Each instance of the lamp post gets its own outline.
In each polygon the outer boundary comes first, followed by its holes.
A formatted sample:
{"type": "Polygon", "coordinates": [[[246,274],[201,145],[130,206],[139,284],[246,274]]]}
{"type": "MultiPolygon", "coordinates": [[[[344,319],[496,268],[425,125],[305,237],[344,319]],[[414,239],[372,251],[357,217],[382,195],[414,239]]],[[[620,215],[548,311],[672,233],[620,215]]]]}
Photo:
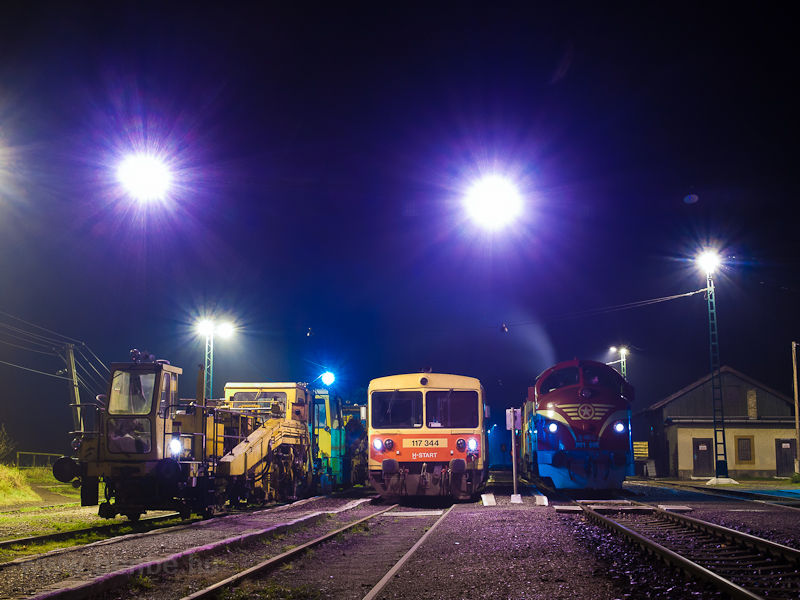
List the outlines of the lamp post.
{"type": "Polygon", "coordinates": [[[712,251],[706,251],[697,258],[697,264],[706,273],[707,281],[707,288],[706,293],[708,305],[711,375],[712,399],[712,416],[714,431],[715,465],[716,479],[728,479],[728,470],[725,435],[725,429],[719,352],[715,292],[713,277],[714,272],[721,262],[717,253],[712,251]]]}
{"type": "Polygon", "coordinates": [[[613,362],[606,364],[614,364],[618,362],[620,363],[620,370],[623,377],[627,380],[626,359],[628,352],[627,348],[623,347],[618,348],[612,346],[610,349],[611,352],[619,352],[620,357],[619,361],[613,361],[613,362]]]}
{"type": "Polygon", "coordinates": [[[215,334],[224,337],[230,337],[233,332],[233,326],[227,323],[217,326],[211,321],[205,320],[198,323],[198,332],[206,337],[205,348],[204,371],[204,398],[208,399],[212,398],[213,388],[213,341],[215,334]]]}

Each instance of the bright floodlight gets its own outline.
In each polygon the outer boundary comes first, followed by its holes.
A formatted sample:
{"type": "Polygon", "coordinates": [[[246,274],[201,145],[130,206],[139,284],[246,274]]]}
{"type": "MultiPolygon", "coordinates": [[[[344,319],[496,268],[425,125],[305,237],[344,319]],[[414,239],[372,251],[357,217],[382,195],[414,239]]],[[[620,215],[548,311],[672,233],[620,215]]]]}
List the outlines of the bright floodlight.
{"type": "Polygon", "coordinates": [[[498,176],[489,176],[476,183],[468,192],[464,202],[466,209],[470,216],[479,226],[492,230],[498,229],[508,224],[522,212],[523,201],[521,195],[512,183],[498,176]]]}
{"type": "Polygon", "coordinates": [[[620,352],[621,356],[625,356],[627,353],[628,352],[626,348],[620,348],[620,352]]]}
{"type": "Polygon", "coordinates": [[[613,346],[608,349],[612,352],[617,352],[618,348],[613,346]]]}
{"type": "Polygon", "coordinates": [[[205,320],[198,323],[197,328],[198,332],[203,335],[207,337],[213,335],[214,331],[214,325],[211,321],[205,320]]]}
{"type": "Polygon", "coordinates": [[[128,192],[139,201],[158,200],[163,199],[168,189],[172,179],[172,175],[166,165],[156,158],[145,154],[138,154],[127,157],[120,165],[117,172],[118,178],[128,192]]]}
{"type": "Polygon", "coordinates": [[[216,332],[219,335],[226,338],[231,336],[234,330],[233,325],[229,323],[226,323],[219,326],[216,332]]]}
{"type": "Polygon", "coordinates": [[[321,377],[323,384],[327,386],[331,385],[335,380],[335,377],[333,373],[329,371],[323,373],[321,377]]]}
{"type": "Polygon", "coordinates": [[[706,251],[697,258],[697,263],[704,272],[708,274],[712,274],[720,264],[721,260],[718,254],[713,251],[706,251]]]}

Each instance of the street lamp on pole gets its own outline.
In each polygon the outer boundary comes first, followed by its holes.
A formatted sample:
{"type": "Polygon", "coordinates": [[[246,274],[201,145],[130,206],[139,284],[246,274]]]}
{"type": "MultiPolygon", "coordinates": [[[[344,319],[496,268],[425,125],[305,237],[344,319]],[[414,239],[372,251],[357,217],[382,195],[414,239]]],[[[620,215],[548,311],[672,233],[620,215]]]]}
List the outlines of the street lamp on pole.
{"type": "Polygon", "coordinates": [[[164,199],[172,184],[173,176],[167,165],[157,156],[147,153],[138,153],[127,156],[117,167],[117,178],[126,190],[132,197],[141,202],[146,202],[164,199]]]}
{"type": "Polygon", "coordinates": [[[467,192],[463,202],[466,211],[471,219],[481,228],[492,231],[501,229],[510,224],[522,213],[524,203],[523,198],[515,185],[509,180],[498,175],[489,175],[474,183],[467,192]]]}
{"type": "Polygon", "coordinates": [[[706,251],[697,257],[697,264],[706,273],[707,281],[707,288],[706,293],[708,305],[711,375],[712,401],[712,418],[714,430],[715,468],[716,479],[728,479],[728,468],[725,435],[725,429],[719,353],[715,291],[713,275],[721,263],[719,255],[714,251],[706,251]]]}
{"type": "Polygon", "coordinates": [[[611,352],[619,352],[620,357],[619,361],[614,361],[611,363],[606,363],[609,364],[620,363],[620,371],[623,377],[623,378],[627,379],[626,362],[626,358],[628,353],[628,349],[624,347],[617,348],[612,346],[610,349],[611,352]]]}
{"type": "Polygon", "coordinates": [[[213,388],[213,341],[215,334],[224,337],[230,337],[233,333],[233,326],[227,323],[217,326],[213,321],[205,320],[197,324],[198,332],[206,337],[205,348],[204,371],[204,398],[208,399],[212,398],[213,388]]]}

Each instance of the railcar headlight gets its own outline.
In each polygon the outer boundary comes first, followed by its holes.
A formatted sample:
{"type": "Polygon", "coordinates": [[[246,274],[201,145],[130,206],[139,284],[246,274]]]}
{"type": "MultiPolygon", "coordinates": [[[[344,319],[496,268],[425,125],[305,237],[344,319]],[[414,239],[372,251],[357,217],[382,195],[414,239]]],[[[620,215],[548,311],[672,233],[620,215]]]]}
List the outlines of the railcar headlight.
{"type": "Polygon", "coordinates": [[[182,443],[179,437],[173,437],[169,444],[170,452],[173,456],[180,455],[182,451],[183,447],[182,448],[182,443]]]}
{"type": "Polygon", "coordinates": [[[593,394],[591,389],[586,387],[585,387],[580,390],[579,394],[582,398],[586,399],[591,398],[593,394]]]}
{"type": "Polygon", "coordinates": [[[467,447],[470,452],[474,452],[476,451],[478,447],[478,443],[477,439],[474,438],[470,438],[467,442],[467,447]]]}
{"type": "Polygon", "coordinates": [[[382,452],[384,447],[383,441],[378,438],[375,438],[372,444],[374,449],[378,452],[382,452]]]}
{"type": "Polygon", "coordinates": [[[387,439],[384,443],[385,450],[390,451],[394,448],[394,443],[392,439],[387,439]]]}
{"type": "Polygon", "coordinates": [[[548,425],[548,430],[552,433],[556,433],[558,429],[558,425],[557,424],[553,422],[548,425]]]}
{"type": "Polygon", "coordinates": [[[458,451],[463,452],[466,448],[466,443],[464,439],[458,439],[456,443],[456,447],[458,451]]]}
{"type": "Polygon", "coordinates": [[[626,428],[624,423],[622,422],[617,422],[613,425],[614,429],[617,433],[621,433],[625,431],[626,428]]]}

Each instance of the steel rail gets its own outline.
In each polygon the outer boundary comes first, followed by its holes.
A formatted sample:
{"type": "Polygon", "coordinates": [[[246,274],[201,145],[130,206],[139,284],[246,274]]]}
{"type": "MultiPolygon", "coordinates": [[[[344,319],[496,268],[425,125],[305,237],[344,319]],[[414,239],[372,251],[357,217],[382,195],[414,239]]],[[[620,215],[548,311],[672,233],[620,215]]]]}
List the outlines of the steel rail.
{"type": "Polygon", "coordinates": [[[439,525],[449,514],[455,505],[453,505],[438,519],[422,537],[390,570],[372,589],[362,600],[374,600],[383,589],[394,577],[399,570],[416,552],[419,548],[439,525]]]}
{"type": "MultiPolygon", "coordinates": [[[[31,536],[0,541],[0,548],[8,548],[12,546],[38,544],[53,541],[59,541],[82,535],[108,533],[120,528],[135,527],[140,524],[145,525],[144,529],[151,530],[160,528],[160,526],[151,527],[147,527],[148,525],[162,521],[175,519],[180,516],[178,512],[170,514],[143,518],[135,522],[126,522],[72,530],[37,536],[31,536]]],[[[185,523],[191,523],[196,522],[200,519],[190,519],[182,522],[185,523]]]]}
{"type": "Polygon", "coordinates": [[[357,525],[389,511],[399,505],[395,504],[383,510],[374,513],[329,533],[287,551],[260,563],[248,569],[183,598],[180,600],[197,600],[214,596],[222,589],[235,586],[244,580],[254,576],[298,555],[315,546],[320,544],[357,525]]]}
{"type": "Polygon", "coordinates": [[[643,486],[660,487],[664,487],[667,489],[683,489],[711,496],[731,499],[754,502],[776,506],[790,510],[800,511],[800,506],[796,506],[788,503],[800,503],[800,499],[796,499],[786,496],[779,496],[772,494],[767,494],[750,491],[740,490],[706,488],[686,483],[676,483],[660,481],[647,482],[626,480],[626,484],[643,486]]]}
{"type": "MultiPolygon", "coordinates": [[[[709,569],[660,544],[654,540],[614,520],[599,514],[588,506],[582,505],[584,511],[589,519],[594,522],[621,534],[678,569],[710,583],[736,600],[764,600],[764,596],[759,595],[731,581],[709,569]]],[[[655,508],[654,511],[658,516],[682,525],[756,549],[768,554],[779,556],[797,567],[800,560],[800,551],[753,536],[692,518],[655,508]]]]}

